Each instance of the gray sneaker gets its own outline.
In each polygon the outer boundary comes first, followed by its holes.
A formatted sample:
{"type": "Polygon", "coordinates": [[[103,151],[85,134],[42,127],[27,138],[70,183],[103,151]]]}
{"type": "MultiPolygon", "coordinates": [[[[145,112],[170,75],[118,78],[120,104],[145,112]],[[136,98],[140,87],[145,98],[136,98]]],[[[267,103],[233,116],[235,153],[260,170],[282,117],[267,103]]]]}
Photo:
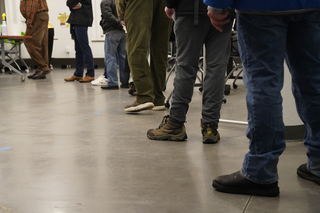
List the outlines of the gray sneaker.
{"type": "Polygon", "coordinates": [[[220,135],[218,131],[217,132],[218,125],[216,124],[206,124],[202,123],[202,119],[201,121],[201,129],[203,137],[203,143],[206,144],[212,144],[217,143],[220,139],[220,135]]]}
{"type": "Polygon", "coordinates": [[[152,140],[160,140],[179,141],[183,141],[187,139],[187,136],[185,127],[183,123],[178,122],[175,120],[171,118],[169,118],[169,115],[165,115],[161,123],[158,128],[154,129],[149,129],[147,133],[147,137],[152,140]]]}

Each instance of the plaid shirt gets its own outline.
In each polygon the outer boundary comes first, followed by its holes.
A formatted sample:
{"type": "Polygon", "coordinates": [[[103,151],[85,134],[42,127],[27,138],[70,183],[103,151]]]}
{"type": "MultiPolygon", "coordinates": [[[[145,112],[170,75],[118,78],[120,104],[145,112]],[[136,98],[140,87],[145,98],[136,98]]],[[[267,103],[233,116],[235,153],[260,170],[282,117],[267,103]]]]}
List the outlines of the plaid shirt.
{"type": "Polygon", "coordinates": [[[46,0],[21,0],[20,5],[20,11],[22,15],[26,20],[26,23],[32,23],[35,15],[36,13],[44,11],[48,11],[48,8],[46,0]]]}

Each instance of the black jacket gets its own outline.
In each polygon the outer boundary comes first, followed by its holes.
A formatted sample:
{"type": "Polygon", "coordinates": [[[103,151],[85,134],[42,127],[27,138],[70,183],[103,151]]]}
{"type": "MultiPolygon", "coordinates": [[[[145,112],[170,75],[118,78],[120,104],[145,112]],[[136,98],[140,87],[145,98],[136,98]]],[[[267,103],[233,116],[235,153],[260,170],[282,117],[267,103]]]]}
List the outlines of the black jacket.
{"type": "Polygon", "coordinates": [[[199,14],[203,15],[207,15],[207,4],[206,6],[203,2],[203,0],[165,0],[167,8],[175,8],[176,10],[176,15],[180,16],[189,15],[199,14]]]}
{"type": "Polygon", "coordinates": [[[104,33],[105,33],[116,30],[123,30],[123,26],[122,26],[118,17],[116,7],[115,0],[102,0],[100,5],[101,9],[101,19],[100,24],[102,28],[104,33]]]}
{"type": "Polygon", "coordinates": [[[71,12],[67,21],[68,23],[77,25],[92,26],[93,21],[93,17],[92,6],[91,0],[67,0],[67,5],[69,8],[71,12]],[[82,5],[81,8],[77,10],[75,10],[71,9],[79,3],[79,1],[82,5]]]}

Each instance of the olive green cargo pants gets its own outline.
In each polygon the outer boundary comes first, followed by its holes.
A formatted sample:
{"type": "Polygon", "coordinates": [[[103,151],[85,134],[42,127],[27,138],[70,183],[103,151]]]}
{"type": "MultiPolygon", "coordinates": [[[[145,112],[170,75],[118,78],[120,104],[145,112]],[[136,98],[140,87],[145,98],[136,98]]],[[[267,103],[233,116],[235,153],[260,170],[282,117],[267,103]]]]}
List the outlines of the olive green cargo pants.
{"type": "Polygon", "coordinates": [[[164,12],[165,4],[165,0],[128,0],[126,6],[124,19],[127,30],[127,55],[132,77],[137,91],[136,102],[140,103],[153,102],[155,106],[159,106],[164,105],[165,98],[163,94],[163,90],[165,86],[166,71],[167,65],[168,47],[169,33],[171,21],[164,12]],[[148,53],[150,53],[150,65],[148,61],[148,53]]]}

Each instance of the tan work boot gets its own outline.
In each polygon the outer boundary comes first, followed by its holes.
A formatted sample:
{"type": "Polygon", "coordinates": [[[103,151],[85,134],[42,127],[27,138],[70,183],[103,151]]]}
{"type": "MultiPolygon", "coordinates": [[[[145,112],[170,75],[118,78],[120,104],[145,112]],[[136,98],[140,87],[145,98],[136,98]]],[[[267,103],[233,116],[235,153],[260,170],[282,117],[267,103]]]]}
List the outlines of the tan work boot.
{"type": "Polygon", "coordinates": [[[165,115],[159,127],[155,129],[149,129],[147,133],[147,137],[152,140],[160,140],[179,141],[183,141],[187,139],[187,137],[186,130],[184,124],[177,121],[171,118],[169,118],[169,115],[165,115]]]}
{"type": "Polygon", "coordinates": [[[220,135],[218,131],[217,132],[218,125],[216,124],[206,124],[202,123],[202,119],[201,121],[201,129],[203,137],[203,143],[206,144],[210,144],[217,143],[220,139],[220,135]]]}
{"type": "Polygon", "coordinates": [[[79,81],[83,79],[84,78],[80,77],[74,75],[70,78],[63,79],[67,82],[76,81],[74,80],[79,81]]]}
{"type": "Polygon", "coordinates": [[[94,80],[94,77],[87,76],[81,80],[78,81],[81,83],[89,83],[94,80]]]}

